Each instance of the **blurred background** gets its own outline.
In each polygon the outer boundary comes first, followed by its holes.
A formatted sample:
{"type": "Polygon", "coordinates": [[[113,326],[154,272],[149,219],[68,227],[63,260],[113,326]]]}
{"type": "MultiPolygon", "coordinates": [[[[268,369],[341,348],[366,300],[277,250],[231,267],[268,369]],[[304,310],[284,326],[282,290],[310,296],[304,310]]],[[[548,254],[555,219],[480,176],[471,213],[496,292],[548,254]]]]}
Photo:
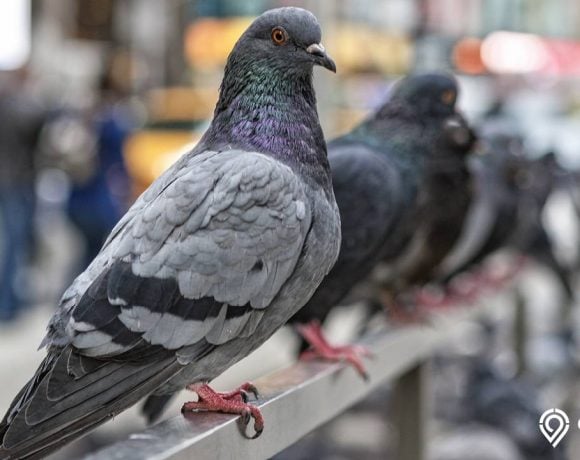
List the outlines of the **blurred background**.
{"type": "MultiPolygon", "coordinates": [[[[384,100],[393,81],[409,73],[444,69],[456,74],[461,86],[460,106],[472,124],[494,123],[522,138],[525,154],[534,158],[551,151],[565,168],[572,170],[580,166],[580,0],[338,0],[334,1],[198,0],[9,0],[0,2],[0,366],[0,412],[4,412],[12,398],[37,365],[44,353],[35,351],[62,291],[96,254],[107,234],[137,195],[203,133],[214,107],[225,61],[235,41],[255,16],[269,8],[290,5],[313,10],[322,24],[324,45],[337,63],[338,75],[316,71],[315,80],[321,121],[328,140],[347,131],[384,100]]],[[[457,390],[438,397],[434,411],[449,429],[443,437],[439,431],[433,459],[469,458],[450,454],[463,441],[497,445],[499,453],[485,452],[489,459],[537,458],[525,453],[518,440],[493,421],[473,421],[467,434],[464,420],[456,415],[471,387],[466,382],[482,347],[510,383],[516,374],[511,364],[512,349],[499,339],[491,349],[486,341],[499,332],[482,323],[472,338],[464,339],[440,357],[435,379],[457,390]]],[[[553,345],[552,333],[558,324],[561,296],[548,274],[534,267],[524,274],[520,289],[533,312],[532,354],[540,363],[528,373],[543,401],[564,400],[563,392],[576,391],[578,379],[569,377],[569,355],[553,345]]],[[[280,455],[285,458],[384,458],[389,440],[384,438],[384,419],[367,409],[378,406],[369,402],[280,455]]],[[[573,201],[554,192],[544,212],[562,259],[570,265],[576,264],[579,227],[573,201]]],[[[225,374],[217,384],[227,387],[286,365],[294,358],[292,347],[278,345],[293,338],[283,331],[257,355],[225,374]],[[273,355],[267,347],[289,350],[273,355]]],[[[134,411],[115,420],[54,458],[70,458],[119,438],[144,426],[134,411]]]]}

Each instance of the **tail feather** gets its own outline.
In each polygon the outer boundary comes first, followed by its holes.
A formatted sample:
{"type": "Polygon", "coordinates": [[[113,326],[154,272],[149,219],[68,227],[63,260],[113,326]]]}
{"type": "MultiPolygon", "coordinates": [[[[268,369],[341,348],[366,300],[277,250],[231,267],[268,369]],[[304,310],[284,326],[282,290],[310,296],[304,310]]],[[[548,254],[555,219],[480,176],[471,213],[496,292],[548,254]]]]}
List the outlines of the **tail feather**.
{"type": "Polygon", "coordinates": [[[158,395],[152,394],[147,397],[142,407],[141,412],[143,416],[147,419],[148,424],[152,424],[159,420],[164,411],[171,400],[175,394],[166,394],[158,395]]]}
{"type": "Polygon", "coordinates": [[[93,417],[89,420],[83,420],[80,428],[67,427],[67,433],[59,437],[48,438],[45,443],[16,450],[6,451],[0,446],[0,459],[5,460],[31,460],[42,459],[54,452],[68,443],[83,436],[93,429],[114,417],[114,413],[99,418],[93,417]]]}
{"type": "Polygon", "coordinates": [[[51,368],[47,370],[47,364],[43,363],[35,376],[19,394],[8,413],[0,425],[0,459],[28,459],[46,455],[138,402],[141,398],[152,392],[180,371],[182,367],[170,353],[163,359],[145,363],[123,363],[107,362],[102,366],[97,367],[95,372],[76,377],[69,367],[74,350],[70,347],[63,349],[58,357],[50,360],[51,368]],[[61,383],[61,391],[58,393],[52,379],[61,383]],[[95,374],[101,376],[97,380],[95,374]]]}
{"type": "MultiPolygon", "coordinates": [[[[42,362],[32,378],[27,382],[14,398],[0,424],[0,454],[2,454],[2,441],[7,431],[10,426],[11,422],[18,413],[30,399],[41,381],[46,375],[54,363],[55,356],[49,354],[42,362]]],[[[1,455],[0,459],[4,459],[1,455]]]]}

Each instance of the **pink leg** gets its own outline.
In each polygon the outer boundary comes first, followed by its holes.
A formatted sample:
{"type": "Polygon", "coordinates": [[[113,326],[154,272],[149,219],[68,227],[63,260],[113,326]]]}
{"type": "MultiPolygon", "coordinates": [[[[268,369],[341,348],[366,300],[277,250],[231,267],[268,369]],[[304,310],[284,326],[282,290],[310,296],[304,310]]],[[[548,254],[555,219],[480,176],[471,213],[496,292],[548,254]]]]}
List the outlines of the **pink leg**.
{"type": "Polygon", "coordinates": [[[448,288],[453,298],[455,298],[457,303],[473,304],[482,293],[488,282],[488,278],[484,269],[480,268],[471,272],[462,274],[453,279],[448,288]]]}
{"type": "Polygon", "coordinates": [[[186,402],[182,407],[182,412],[197,411],[206,411],[240,415],[246,425],[252,417],[254,420],[254,424],[255,434],[253,438],[259,437],[264,428],[264,420],[260,410],[255,406],[246,402],[248,392],[254,393],[257,397],[257,391],[255,386],[250,383],[245,383],[237,389],[233,391],[225,393],[218,393],[206,384],[200,385],[195,384],[187,387],[198,394],[198,401],[186,402]]]}
{"type": "Polygon", "coordinates": [[[334,362],[341,362],[346,361],[356,369],[363,378],[368,378],[366,369],[359,357],[364,357],[371,356],[370,350],[360,345],[334,346],[330,345],[324,336],[320,323],[316,320],[306,324],[297,325],[298,332],[311,347],[311,350],[304,351],[299,358],[305,360],[310,360],[318,358],[334,362]]]}
{"type": "Polygon", "coordinates": [[[455,303],[473,304],[477,299],[481,293],[482,286],[480,278],[478,274],[467,274],[461,275],[460,279],[453,280],[448,287],[449,296],[454,299],[455,303]]]}
{"type": "Polygon", "coordinates": [[[514,262],[503,270],[498,273],[497,270],[494,274],[493,270],[488,270],[487,282],[489,286],[495,289],[499,289],[504,288],[506,284],[513,280],[520,272],[524,268],[527,261],[527,257],[519,255],[521,256],[517,256],[514,262]]]}
{"type": "Polygon", "coordinates": [[[417,306],[413,306],[414,311],[409,311],[409,308],[405,308],[406,303],[402,298],[397,298],[387,291],[382,291],[380,294],[380,298],[389,319],[396,323],[403,324],[412,324],[425,321],[425,311],[420,311],[417,306]]]}
{"type": "Polygon", "coordinates": [[[415,303],[429,310],[448,308],[457,304],[459,299],[452,293],[441,290],[434,293],[432,289],[421,288],[415,292],[414,299],[415,303]]]}

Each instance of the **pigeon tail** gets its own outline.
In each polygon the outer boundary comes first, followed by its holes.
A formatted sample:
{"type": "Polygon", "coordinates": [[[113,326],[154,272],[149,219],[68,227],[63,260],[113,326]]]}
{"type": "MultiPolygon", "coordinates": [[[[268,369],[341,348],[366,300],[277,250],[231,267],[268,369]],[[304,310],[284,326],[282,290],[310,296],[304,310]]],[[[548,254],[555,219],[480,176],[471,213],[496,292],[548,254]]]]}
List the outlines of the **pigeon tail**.
{"type": "Polygon", "coordinates": [[[174,394],[160,394],[162,395],[150,394],[146,399],[141,409],[141,413],[146,419],[148,424],[150,425],[157,422],[174,396],[174,394]]]}
{"type": "Polygon", "coordinates": [[[77,355],[71,347],[67,347],[57,356],[50,354],[41,365],[33,378],[21,391],[0,425],[0,434],[2,442],[0,446],[0,459],[33,459],[43,457],[56,450],[63,445],[81,436],[93,428],[103,423],[134,404],[175,375],[183,367],[171,357],[150,362],[130,365],[109,361],[88,360],[77,355]],[[92,366],[89,370],[82,373],[88,366],[92,366]]]}

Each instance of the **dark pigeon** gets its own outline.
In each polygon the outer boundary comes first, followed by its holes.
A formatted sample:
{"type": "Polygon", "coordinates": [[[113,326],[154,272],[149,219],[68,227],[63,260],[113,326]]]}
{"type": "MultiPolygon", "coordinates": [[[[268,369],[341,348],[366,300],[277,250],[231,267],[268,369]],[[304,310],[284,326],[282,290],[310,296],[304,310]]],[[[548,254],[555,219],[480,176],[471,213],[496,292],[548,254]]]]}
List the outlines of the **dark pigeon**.
{"type": "Polygon", "coordinates": [[[403,253],[392,265],[389,289],[396,295],[405,293],[412,287],[422,286],[435,278],[435,270],[450,251],[458,239],[472,199],[473,179],[468,168],[468,160],[473,149],[477,138],[474,132],[462,116],[447,119],[442,133],[438,138],[435,152],[427,158],[425,169],[425,177],[420,187],[414,216],[415,230],[403,253]]]}
{"type": "MultiPolygon", "coordinates": [[[[329,359],[333,353],[325,342],[318,327],[334,306],[340,303],[358,283],[364,279],[381,260],[392,260],[397,257],[413,232],[414,224],[413,219],[419,185],[424,177],[426,158],[430,155],[446,121],[455,115],[455,105],[458,89],[454,78],[440,73],[407,77],[396,84],[389,99],[379,110],[348,134],[329,143],[329,155],[335,193],[341,216],[342,236],[341,250],[338,261],[308,303],[292,318],[291,323],[306,323],[314,321],[309,332],[300,329],[319,343],[310,343],[320,351],[323,347],[328,353],[322,353],[329,359]]],[[[362,370],[349,349],[344,349],[345,353],[334,354],[335,359],[345,358],[362,370]]]]}
{"type": "Polygon", "coordinates": [[[503,134],[487,135],[488,154],[476,159],[471,165],[475,179],[475,192],[461,236],[456,246],[440,268],[441,280],[447,284],[456,276],[472,269],[480,264],[489,256],[503,249],[511,249],[524,256],[529,256],[552,271],[558,280],[569,301],[573,298],[573,290],[570,281],[570,271],[561,264],[555,255],[553,245],[542,222],[542,213],[548,198],[554,189],[557,170],[549,165],[552,159],[548,157],[531,160],[524,156],[522,140],[516,136],[503,134]]]}
{"type": "Polygon", "coordinates": [[[517,444],[526,459],[536,460],[562,459],[563,448],[554,449],[545,439],[538,428],[538,423],[541,417],[542,413],[540,396],[531,383],[522,378],[508,378],[502,375],[484,358],[478,357],[471,363],[464,396],[461,405],[463,412],[460,422],[464,424],[478,422],[502,431],[517,444]]]}
{"type": "Polygon", "coordinates": [[[575,296],[572,284],[572,268],[564,265],[555,254],[555,247],[544,224],[543,212],[549,198],[559,185],[559,181],[568,179],[554,155],[549,153],[536,159],[526,159],[523,163],[518,182],[518,224],[508,243],[510,247],[520,253],[528,256],[552,272],[566,297],[567,302],[573,301],[575,296]]]}
{"type": "Polygon", "coordinates": [[[183,157],[163,175],[137,200],[113,231],[97,258],[66,292],[43,341],[48,354],[33,377],[18,394],[0,425],[0,458],[40,458],[109,419],[151,393],[172,394],[187,386],[199,394],[201,403],[187,403],[184,409],[203,406],[216,411],[208,401],[221,399],[223,410],[261,417],[256,408],[242,402],[242,391],[228,400],[204,385],[259,346],[304,305],[337,259],[340,242],[339,216],[333,194],[325,143],[318,118],[312,80],[313,65],[336,69],[321,44],[321,29],[313,14],[298,8],[282,8],[263,13],[244,33],[229,56],[213,121],[197,147],[183,157]]]}
{"type": "Polygon", "coordinates": [[[513,136],[501,134],[501,135],[486,136],[484,140],[488,153],[481,157],[475,158],[470,166],[475,179],[475,185],[474,196],[459,241],[440,268],[446,282],[476,264],[480,263],[486,257],[506,244],[517,220],[517,177],[522,158],[521,141],[513,136]]]}

